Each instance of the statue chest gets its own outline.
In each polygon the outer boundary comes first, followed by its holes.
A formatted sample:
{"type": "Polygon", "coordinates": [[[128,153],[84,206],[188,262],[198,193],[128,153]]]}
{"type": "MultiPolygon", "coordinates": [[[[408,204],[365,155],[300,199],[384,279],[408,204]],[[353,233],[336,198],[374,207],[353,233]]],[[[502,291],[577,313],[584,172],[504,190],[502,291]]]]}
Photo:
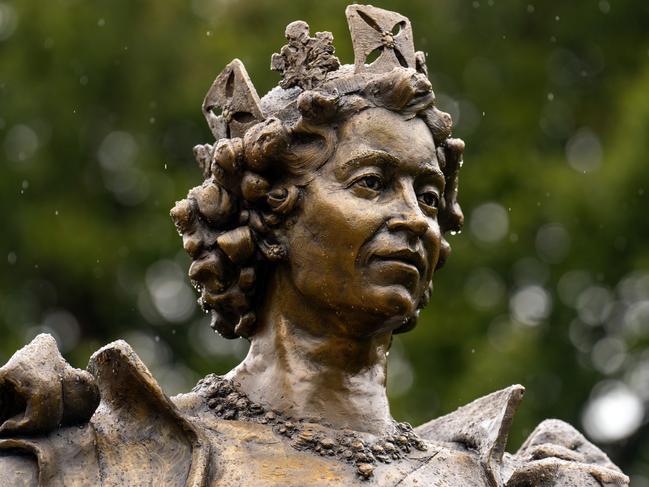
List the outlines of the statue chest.
{"type": "Polygon", "coordinates": [[[367,478],[362,475],[355,464],[342,461],[325,450],[318,453],[298,449],[268,428],[238,422],[220,421],[216,427],[205,429],[212,450],[207,485],[211,487],[249,486],[280,487],[329,486],[384,486],[467,487],[489,487],[487,481],[475,455],[450,449],[442,446],[431,445],[427,451],[414,451],[405,458],[387,463],[379,462],[372,464],[373,470],[367,478]]]}

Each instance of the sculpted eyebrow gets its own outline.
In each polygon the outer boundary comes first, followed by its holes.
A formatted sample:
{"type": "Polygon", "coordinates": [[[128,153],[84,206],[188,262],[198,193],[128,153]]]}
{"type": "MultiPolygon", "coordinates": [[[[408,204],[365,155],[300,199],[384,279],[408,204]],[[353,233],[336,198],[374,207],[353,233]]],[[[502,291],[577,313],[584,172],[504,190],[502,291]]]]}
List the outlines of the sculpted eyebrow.
{"type": "Polygon", "coordinates": [[[351,158],[341,164],[336,173],[344,175],[348,173],[348,172],[361,166],[374,165],[393,167],[399,165],[399,160],[387,152],[379,150],[366,150],[356,154],[353,154],[351,158]]]}
{"type": "Polygon", "coordinates": [[[422,177],[427,177],[431,179],[439,185],[441,191],[444,189],[446,181],[443,172],[439,169],[431,165],[427,164],[424,168],[422,172],[422,177]]]}

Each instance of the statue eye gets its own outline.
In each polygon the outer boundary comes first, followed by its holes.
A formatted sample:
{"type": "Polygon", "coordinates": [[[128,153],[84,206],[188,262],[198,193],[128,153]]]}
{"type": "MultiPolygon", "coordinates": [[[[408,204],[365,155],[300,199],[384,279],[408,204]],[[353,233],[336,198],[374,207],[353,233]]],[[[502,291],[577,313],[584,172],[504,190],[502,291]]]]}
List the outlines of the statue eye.
{"type": "Polygon", "coordinates": [[[359,187],[367,189],[374,191],[378,191],[382,189],[383,185],[383,179],[377,175],[367,175],[355,181],[354,184],[359,187]]]}
{"type": "Polygon", "coordinates": [[[427,191],[419,194],[418,198],[421,203],[426,206],[437,209],[439,206],[439,196],[435,192],[431,191],[427,191]]]}

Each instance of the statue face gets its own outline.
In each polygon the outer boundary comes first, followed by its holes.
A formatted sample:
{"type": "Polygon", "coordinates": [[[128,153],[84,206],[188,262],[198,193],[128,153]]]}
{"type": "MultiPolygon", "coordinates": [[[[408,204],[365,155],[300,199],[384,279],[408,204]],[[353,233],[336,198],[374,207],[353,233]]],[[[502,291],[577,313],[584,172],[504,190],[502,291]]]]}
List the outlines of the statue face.
{"type": "Polygon", "coordinates": [[[333,311],[343,317],[343,329],[321,331],[362,337],[394,329],[415,313],[420,298],[429,284],[439,256],[441,235],[437,219],[437,209],[444,187],[444,179],[436,159],[434,143],[429,130],[421,119],[404,120],[402,116],[384,109],[375,108],[366,110],[350,118],[339,127],[339,142],[335,152],[306,188],[301,207],[292,226],[287,231],[289,254],[289,274],[294,286],[314,306],[333,311]]]}

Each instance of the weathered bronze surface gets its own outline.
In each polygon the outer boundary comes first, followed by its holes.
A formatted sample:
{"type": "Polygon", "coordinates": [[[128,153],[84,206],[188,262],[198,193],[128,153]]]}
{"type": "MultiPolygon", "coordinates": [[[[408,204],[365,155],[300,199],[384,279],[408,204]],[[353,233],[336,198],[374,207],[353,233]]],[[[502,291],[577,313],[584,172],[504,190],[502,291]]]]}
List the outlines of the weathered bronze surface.
{"type": "Polygon", "coordinates": [[[342,65],[334,55],[331,33],[310,34],[306,22],[294,22],[286,28],[287,45],[273,56],[271,67],[284,77],[278,86],[260,100],[240,60],[233,60],[216,79],[204,100],[203,111],[216,142],[195,147],[195,155],[206,180],[170,211],[192,261],[189,273],[214,329],[227,338],[244,337],[252,342],[247,358],[225,376],[208,375],[189,393],[169,399],[130,347],[120,340],[93,354],[86,371],[71,368],[59,354],[53,337],[41,334],[0,369],[0,484],[33,486],[314,486],[349,485],[466,487],[471,486],[625,486],[629,479],[599,450],[568,424],[552,419],[541,424],[515,455],[505,453],[507,434],[524,389],[519,385],[500,391],[414,429],[391,418],[385,390],[387,355],[393,334],[410,330],[430,297],[432,276],[451,253],[445,234],[460,230],[464,218],[457,202],[458,175],[465,143],[451,137],[451,116],[436,109],[423,53],[414,51],[411,23],[404,16],[369,6],[353,5],[346,9],[356,57],[353,65],[342,65]]]}

